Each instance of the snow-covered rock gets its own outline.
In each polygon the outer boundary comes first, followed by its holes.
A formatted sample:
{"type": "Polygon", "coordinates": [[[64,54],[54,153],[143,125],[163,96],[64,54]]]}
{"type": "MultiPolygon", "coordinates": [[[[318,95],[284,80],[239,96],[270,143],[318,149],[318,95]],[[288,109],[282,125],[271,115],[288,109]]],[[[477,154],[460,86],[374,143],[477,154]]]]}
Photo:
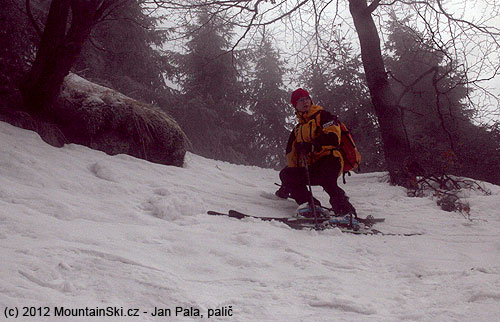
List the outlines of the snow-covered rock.
{"type": "Polygon", "coordinates": [[[127,154],[154,162],[164,164],[181,166],[186,152],[187,138],[176,122],[164,112],[157,108],[133,99],[111,89],[96,84],[82,78],[75,74],[70,73],[65,79],[60,96],[56,105],[56,113],[58,120],[58,125],[70,142],[84,145],[113,155],[120,154],[127,154]]]}

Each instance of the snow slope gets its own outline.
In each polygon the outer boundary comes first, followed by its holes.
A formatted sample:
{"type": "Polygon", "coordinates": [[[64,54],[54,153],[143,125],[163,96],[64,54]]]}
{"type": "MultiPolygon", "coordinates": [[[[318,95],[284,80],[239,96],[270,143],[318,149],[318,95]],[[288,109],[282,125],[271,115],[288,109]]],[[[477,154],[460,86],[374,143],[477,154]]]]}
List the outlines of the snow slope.
{"type": "MultiPolygon", "coordinates": [[[[337,230],[321,231],[295,231],[282,224],[251,219],[241,220],[205,215],[206,210],[224,211],[231,208],[258,215],[287,216],[297,207],[292,200],[276,200],[271,197],[279,180],[277,171],[235,165],[188,154],[184,168],[157,165],[125,155],[112,156],[77,145],[69,145],[59,149],[47,145],[33,132],[21,130],[0,121],[0,320],[6,319],[6,314],[27,313],[35,317],[17,316],[21,321],[500,321],[500,186],[486,185],[493,193],[489,197],[471,191],[468,197],[475,220],[471,222],[459,214],[442,212],[430,198],[408,198],[403,188],[386,185],[382,173],[354,175],[344,187],[361,216],[370,214],[387,219],[376,227],[385,232],[422,232],[421,236],[362,236],[343,234],[337,230]],[[117,317],[53,316],[57,314],[92,314],[109,308],[125,313],[137,313],[139,317],[117,317]],[[154,316],[156,308],[171,317],[154,316]],[[208,313],[232,316],[208,318],[208,313]],[[185,309],[176,317],[176,306],[185,309]]],[[[316,188],[316,194],[322,202],[327,204],[326,194],[316,188]]]]}

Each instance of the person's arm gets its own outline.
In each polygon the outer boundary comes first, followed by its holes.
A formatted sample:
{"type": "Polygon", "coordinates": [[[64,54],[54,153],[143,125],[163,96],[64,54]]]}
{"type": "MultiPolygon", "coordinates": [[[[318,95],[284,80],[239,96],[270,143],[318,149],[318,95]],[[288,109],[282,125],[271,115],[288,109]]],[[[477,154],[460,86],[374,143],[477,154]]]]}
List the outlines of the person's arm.
{"type": "Polygon", "coordinates": [[[294,145],[295,139],[296,139],[294,130],[292,130],[289,137],[287,144],[286,150],[287,166],[290,167],[297,167],[298,165],[298,161],[297,154],[295,150],[295,143],[294,145]]]}
{"type": "Polygon", "coordinates": [[[314,140],[313,144],[314,144],[316,149],[320,146],[329,146],[338,147],[340,143],[341,131],[340,127],[337,121],[337,118],[327,111],[323,110],[321,111],[320,120],[321,132],[314,140]]]}

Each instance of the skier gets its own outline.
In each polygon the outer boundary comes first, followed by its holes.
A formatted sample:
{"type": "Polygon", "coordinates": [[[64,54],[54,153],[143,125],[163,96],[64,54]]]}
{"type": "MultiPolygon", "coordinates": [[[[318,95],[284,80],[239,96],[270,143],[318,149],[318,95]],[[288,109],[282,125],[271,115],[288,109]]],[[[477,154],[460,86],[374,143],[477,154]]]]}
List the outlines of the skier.
{"type": "MultiPolygon", "coordinates": [[[[307,214],[313,213],[310,204],[311,195],[307,188],[308,182],[306,168],[302,161],[306,160],[309,172],[310,184],[322,186],[329,196],[329,200],[333,211],[338,215],[357,214],[345,193],[337,184],[337,178],[342,173],[343,165],[342,155],[338,150],[341,135],[341,131],[335,117],[320,106],[314,105],[308,92],[300,87],[291,94],[291,103],[295,109],[297,118],[299,122],[291,132],[286,149],[287,166],[280,173],[281,187],[276,193],[277,197],[286,198],[291,197],[300,205],[296,213],[307,214]]],[[[315,199],[314,203],[319,205],[319,201],[315,199]]]]}

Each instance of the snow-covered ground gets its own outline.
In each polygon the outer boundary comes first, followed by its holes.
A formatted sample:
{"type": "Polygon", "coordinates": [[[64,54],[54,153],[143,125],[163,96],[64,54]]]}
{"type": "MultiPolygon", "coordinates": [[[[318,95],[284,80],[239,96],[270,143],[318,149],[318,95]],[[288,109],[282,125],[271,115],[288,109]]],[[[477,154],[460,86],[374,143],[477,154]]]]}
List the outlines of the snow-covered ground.
{"type": "MultiPolygon", "coordinates": [[[[154,164],[125,155],[112,156],[77,145],[69,145],[59,149],[47,145],[33,132],[21,130],[0,121],[0,321],[17,312],[19,321],[400,321],[500,321],[500,186],[486,185],[493,195],[470,192],[467,200],[471,203],[473,221],[468,221],[461,214],[441,211],[431,198],[408,198],[403,188],[390,186],[383,179],[384,173],[371,173],[351,176],[344,187],[360,214],[386,218],[386,223],[376,224],[380,231],[399,233],[424,233],[418,236],[363,236],[344,234],[339,231],[295,231],[282,224],[251,219],[241,220],[205,215],[206,211],[235,209],[257,215],[284,216],[293,213],[296,206],[292,200],[276,200],[271,197],[279,180],[277,171],[235,165],[188,154],[184,169],[154,164]],[[103,313],[100,308],[109,313],[115,308],[118,314],[135,314],[139,317],[55,317],[56,314],[103,313]],[[184,308],[176,317],[176,307],[184,308]],[[157,312],[172,316],[153,316],[157,312]]],[[[315,194],[327,205],[327,194],[316,188],[315,194]]]]}

